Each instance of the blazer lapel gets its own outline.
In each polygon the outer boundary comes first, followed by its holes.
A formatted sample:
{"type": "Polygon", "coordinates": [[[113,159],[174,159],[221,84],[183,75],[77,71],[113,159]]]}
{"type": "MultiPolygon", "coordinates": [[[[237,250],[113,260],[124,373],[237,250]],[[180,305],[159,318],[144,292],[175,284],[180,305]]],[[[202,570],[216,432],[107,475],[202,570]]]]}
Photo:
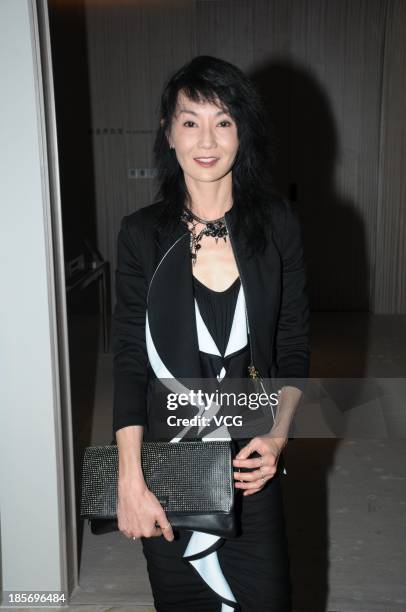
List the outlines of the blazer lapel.
{"type": "Polygon", "coordinates": [[[147,304],[147,313],[150,337],[153,343],[161,361],[172,376],[176,378],[202,378],[195,315],[193,287],[192,265],[190,255],[190,238],[186,226],[182,223],[177,231],[160,241],[160,257],[149,285],[147,304]]]}
{"type": "Polygon", "coordinates": [[[281,269],[280,257],[275,247],[272,237],[267,248],[267,252],[263,255],[258,253],[248,255],[246,242],[241,234],[237,236],[235,231],[236,215],[234,206],[224,214],[231,237],[234,253],[240,273],[241,282],[243,286],[248,320],[248,327],[254,364],[259,368],[263,377],[268,377],[267,364],[269,360],[269,353],[271,346],[271,329],[273,318],[277,315],[280,299],[280,289],[279,289],[281,269]]]}

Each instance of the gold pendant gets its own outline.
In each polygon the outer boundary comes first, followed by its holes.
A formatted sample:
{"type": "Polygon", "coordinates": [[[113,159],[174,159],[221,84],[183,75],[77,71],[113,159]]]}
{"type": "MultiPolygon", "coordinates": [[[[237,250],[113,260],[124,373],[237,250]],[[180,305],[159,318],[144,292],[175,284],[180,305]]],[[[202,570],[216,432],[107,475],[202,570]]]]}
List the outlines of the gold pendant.
{"type": "Polygon", "coordinates": [[[258,379],[259,377],[259,373],[256,369],[254,365],[250,365],[249,367],[248,365],[249,377],[252,379],[258,379]]]}

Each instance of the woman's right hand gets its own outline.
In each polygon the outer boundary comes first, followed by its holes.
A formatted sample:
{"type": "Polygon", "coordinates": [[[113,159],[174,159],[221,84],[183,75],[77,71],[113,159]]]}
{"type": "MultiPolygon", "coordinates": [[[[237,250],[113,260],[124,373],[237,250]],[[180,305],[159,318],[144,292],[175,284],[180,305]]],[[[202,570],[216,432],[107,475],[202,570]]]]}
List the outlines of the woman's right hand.
{"type": "Polygon", "coordinates": [[[117,510],[118,528],[127,538],[154,537],[162,535],[169,541],[173,541],[174,537],[172,528],[161,505],[156,497],[147,487],[145,483],[140,486],[137,482],[119,481],[118,490],[118,499],[117,510]],[[154,526],[157,522],[159,527],[154,526]]]}

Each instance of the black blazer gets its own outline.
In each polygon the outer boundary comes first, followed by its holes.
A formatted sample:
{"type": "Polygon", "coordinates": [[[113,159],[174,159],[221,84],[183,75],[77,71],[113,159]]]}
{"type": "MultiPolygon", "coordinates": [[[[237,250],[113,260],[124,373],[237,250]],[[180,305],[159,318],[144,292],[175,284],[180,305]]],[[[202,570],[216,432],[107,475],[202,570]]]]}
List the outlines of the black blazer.
{"type": "MultiPolygon", "coordinates": [[[[186,224],[181,220],[175,230],[167,232],[157,230],[157,220],[164,206],[164,202],[157,202],[123,217],[118,237],[117,267],[115,277],[116,300],[112,323],[112,337],[114,388],[113,411],[113,436],[118,429],[127,425],[147,425],[148,381],[154,376],[148,356],[146,344],[146,319],[156,349],[169,371],[177,378],[201,378],[194,304],[192,266],[190,256],[190,236],[186,224]]],[[[248,257],[241,237],[233,234],[235,207],[224,213],[245,296],[250,336],[251,358],[258,374],[264,378],[290,379],[289,383],[303,389],[303,384],[300,380],[308,377],[310,356],[309,335],[309,308],[305,267],[298,215],[288,200],[279,200],[272,204],[272,228],[265,252],[248,257]]]]}

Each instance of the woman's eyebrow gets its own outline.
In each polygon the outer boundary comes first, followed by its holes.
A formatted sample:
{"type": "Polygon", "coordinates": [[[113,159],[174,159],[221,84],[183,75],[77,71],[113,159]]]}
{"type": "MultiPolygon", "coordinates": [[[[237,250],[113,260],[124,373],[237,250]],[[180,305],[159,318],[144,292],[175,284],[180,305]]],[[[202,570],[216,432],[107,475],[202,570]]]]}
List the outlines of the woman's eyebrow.
{"type": "MultiPolygon", "coordinates": [[[[188,109],[182,109],[177,113],[179,114],[183,113],[187,113],[191,114],[195,116],[198,116],[199,113],[196,112],[188,109]]],[[[223,110],[219,110],[215,115],[216,116],[222,115],[223,114],[228,114],[226,115],[230,114],[223,110]]]]}

